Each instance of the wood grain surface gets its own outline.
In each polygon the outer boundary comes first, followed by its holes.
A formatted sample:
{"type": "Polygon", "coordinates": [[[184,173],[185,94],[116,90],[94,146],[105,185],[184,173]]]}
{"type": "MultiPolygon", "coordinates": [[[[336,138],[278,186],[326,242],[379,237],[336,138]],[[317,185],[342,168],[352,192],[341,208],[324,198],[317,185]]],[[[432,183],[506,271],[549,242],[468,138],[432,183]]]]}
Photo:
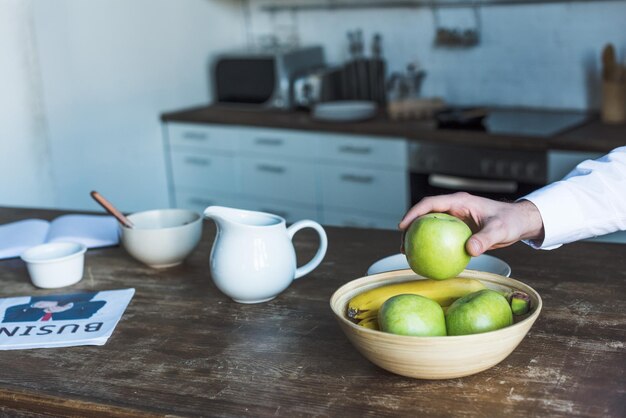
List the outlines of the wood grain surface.
{"type": "MultiPolygon", "coordinates": [[[[489,370],[465,378],[437,381],[417,380],[392,374],[370,363],[354,349],[337,324],[328,303],[333,292],[344,283],[364,275],[370,263],[399,251],[398,232],[328,227],[329,249],[325,261],[311,274],[299,280],[273,301],[254,305],[236,304],[220,293],[211,282],[207,261],[215,230],[211,222],[206,222],[202,242],[184,264],[167,270],[153,270],[130,258],[121,247],[87,251],[85,275],[79,284],[60,290],[40,290],[30,284],[25,266],[20,259],[0,260],[1,297],[19,296],[88,290],[103,290],[135,287],[135,296],[107,344],[100,347],[78,347],[0,352],[0,416],[183,416],[254,417],[339,416],[370,417],[393,416],[492,416],[626,417],[625,377],[626,309],[622,299],[626,291],[626,245],[576,242],[553,251],[535,251],[520,243],[491,253],[512,265],[512,276],[532,286],[543,297],[544,309],[528,335],[508,358],[489,370]]],[[[302,231],[294,239],[300,264],[312,256],[317,247],[314,232],[302,231]]],[[[36,216],[51,219],[59,212],[0,208],[0,223],[36,216]]]]}

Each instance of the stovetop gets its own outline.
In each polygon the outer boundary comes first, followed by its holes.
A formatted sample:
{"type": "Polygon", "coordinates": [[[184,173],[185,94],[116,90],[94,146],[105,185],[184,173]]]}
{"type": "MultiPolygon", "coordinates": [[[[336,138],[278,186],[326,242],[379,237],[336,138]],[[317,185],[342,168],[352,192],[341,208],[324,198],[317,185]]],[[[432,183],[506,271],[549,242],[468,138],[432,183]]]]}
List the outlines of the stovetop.
{"type": "Polygon", "coordinates": [[[512,135],[547,138],[554,136],[585,123],[589,118],[588,114],[583,112],[565,111],[547,111],[525,110],[491,110],[483,122],[486,132],[497,134],[512,135]]]}
{"type": "Polygon", "coordinates": [[[549,138],[585,123],[589,118],[588,113],[573,111],[555,111],[520,109],[503,109],[467,108],[452,108],[440,113],[436,116],[439,129],[468,130],[476,130],[494,134],[544,138],[549,138]]]}

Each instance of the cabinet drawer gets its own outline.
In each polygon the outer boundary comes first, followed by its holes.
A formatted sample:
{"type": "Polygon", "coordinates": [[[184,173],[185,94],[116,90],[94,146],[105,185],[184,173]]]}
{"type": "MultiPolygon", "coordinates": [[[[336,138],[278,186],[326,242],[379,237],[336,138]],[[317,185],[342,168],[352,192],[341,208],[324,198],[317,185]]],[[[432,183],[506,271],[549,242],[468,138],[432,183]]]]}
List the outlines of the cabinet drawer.
{"type": "Polygon", "coordinates": [[[241,158],[241,183],[240,190],[243,195],[272,199],[277,199],[311,205],[316,204],[317,200],[316,191],[316,169],[313,163],[298,162],[276,161],[271,159],[241,158]]]}
{"type": "Polygon", "coordinates": [[[203,153],[179,152],[172,152],[171,156],[173,177],[175,188],[183,187],[215,191],[222,191],[232,193],[236,193],[237,183],[236,177],[237,173],[236,166],[236,161],[234,157],[224,156],[215,156],[203,153]]]}
{"type": "Polygon", "coordinates": [[[385,166],[401,168],[406,168],[408,165],[408,152],[406,140],[397,138],[377,138],[357,136],[333,135],[325,135],[320,138],[320,155],[325,160],[350,163],[371,166],[385,166]]]}
{"type": "Polygon", "coordinates": [[[260,129],[259,128],[242,130],[239,144],[241,153],[252,153],[258,155],[263,155],[269,157],[292,157],[302,159],[313,159],[317,157],[318,153],[318,135],[296,131],[273,129],[260,129]]]}
{"type": "Polygon", "coordinates": [[[350,227],[365,228],[390,229],[397,229],[397,226],[401,219],[396,217],[391,216],[379,215],[379,216],[355,213],[351,211],[325,210],[323,214],[323,225],[350,227]]]}
{"type": "Polygon", "coordinates": [[[268,199],[245,199],[240,202],[240,207],[243,209],[265,212],[274,214],[285,218],[288,223],[292,223],[300,220],[307,219],[320,222],[320,216],[316,207],[312,206],[294,205],[268,199]]]}
{"type": "Polygon", "coordinates": [[[322,200],[324,207],[354,209],[365,212],[372,212],[400,216],[406,211],[409,199],[408,174],[403,170],[386,170],[366,169],[351,167],[326,166],[322,171],[322,200]]]}
{"type": "Polygon", "coordinates": [[[188,124],[170,123],[168,126],[168,136],[170,145],[174,147],[180,146],[201,148],[209,150],[234,151],[237,147],[239,133],[236,128],[196,124],[188,124]]]}
{"type": "Polygon", "coordinates": [[[236,199],[231,196],[226,196],[219,194],[198,190],[186,189],[177,189],[175,195],[176,202],[176,207],[193,210],[203,215],[204,210],[209,206],[217,205],[221,206],[236,207],[237,202],[236,199]]]}

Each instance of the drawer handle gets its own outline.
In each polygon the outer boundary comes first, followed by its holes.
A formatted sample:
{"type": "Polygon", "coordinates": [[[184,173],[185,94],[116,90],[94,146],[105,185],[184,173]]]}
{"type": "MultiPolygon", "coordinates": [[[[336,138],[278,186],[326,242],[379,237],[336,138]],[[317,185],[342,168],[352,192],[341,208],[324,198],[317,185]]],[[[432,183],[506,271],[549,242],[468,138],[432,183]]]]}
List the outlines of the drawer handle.
{"type": "Polygon", "coordinates": [[[342,181],[347,182],[363,184],[370,184],[374,182],[374,177],[370,176],[366,176],[353,174],[344,174],[340,177],[342,181]]]}
{"type": "Polygon", "coordinates": [[[339,150],[342,153],[351,154],[364,155],[371,154],[372,150],[372,148],[363,146],[345,145],[340,147],[339,150]]]}
{"type": "Polygon", "coordinates": [[[286,218],[290,217],[289,216],[288,212],[277,210],[270,209],[266,208],[260,208],[260,211],[276,215],[286,219],[286,218]]]}
{"type": "Polygon", "coordinates": [[[255,143],[256,145],[269,146],[274,146],[272,147],[281,146],[285,145],[283,139],[277,138],[257,138],[255,139],[255,143]]]}
{"type": "Polygon", "coordinates": [[[186,163],[199,166],[206,166],[210,165],[210,160],[204,158],[194,157],[186,157],[185,160],[186,163]]]}
{"type": "Polygon", "coordinates": [[[208,135],[206,133],[202,132],[201,132],[188,131],[183,133],[183,138],[188,140],[201,141],[208,139],[208,135]]]}
{"type": "Polygon", "coordinates": [[[195,197],[193,197],[188,200],[190,204],[197,205],[206,206],[210,206],[214,205],[214,202],[211,200],[195,197]]]}
{"type": "Polygon", "coordinates": [[[268,173],[277,174],[281,174],[285,173],[286,169],[283,167],[271,165],[263,164],[257,166],[257,170],[260,171],[268,173]]]}

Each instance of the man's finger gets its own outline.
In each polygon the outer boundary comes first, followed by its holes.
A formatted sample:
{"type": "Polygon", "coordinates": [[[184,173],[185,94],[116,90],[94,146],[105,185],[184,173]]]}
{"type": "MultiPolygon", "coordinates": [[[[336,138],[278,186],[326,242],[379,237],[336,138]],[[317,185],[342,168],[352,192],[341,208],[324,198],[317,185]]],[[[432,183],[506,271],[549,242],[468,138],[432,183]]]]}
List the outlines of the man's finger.
{"type": "Polygon", "coordinates": [[[455,201],[455,199],[449,195],[441,195],[424,198],[410,209],[404,216],[399,225],[400,230],[406,229],[411,223],[414,220],[418,217],[431,212],[446,212],[450,210],[455,201]]]}

